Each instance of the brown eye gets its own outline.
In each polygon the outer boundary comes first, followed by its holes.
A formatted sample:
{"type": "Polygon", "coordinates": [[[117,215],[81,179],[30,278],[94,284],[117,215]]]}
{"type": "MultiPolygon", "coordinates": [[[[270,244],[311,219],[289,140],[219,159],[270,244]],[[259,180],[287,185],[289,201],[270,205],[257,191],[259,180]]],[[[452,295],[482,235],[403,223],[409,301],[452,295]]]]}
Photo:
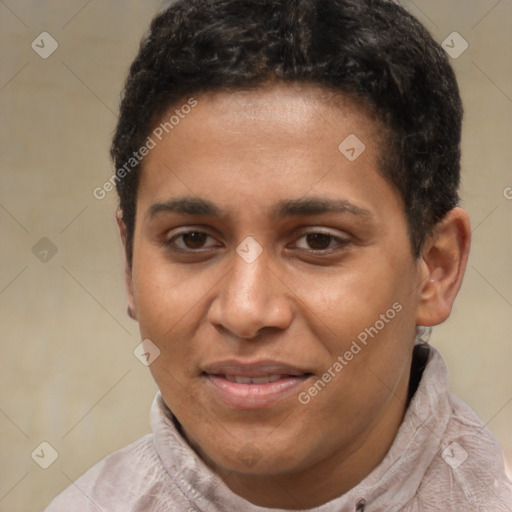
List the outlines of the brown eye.
{"type": "MultiPolygon", "coordinates": [[[[295,248],[318,255],[325,255],[345,249],[350,243],[350,239],[343,236],[338,236],[337,233],[329,232],[319,230],[302,234],[295,242],[295,248]]],[[[344,235],[346,233],[340,232],[340,235],[344,235]]]]}
{"type": "Polygon", "coordinates": [[[330,247],[331,241],[332,243],[333,236],[323,233],[312,233],[306,235],[306,241],[310,249],[315,250],[324,250],[330,247]]]}
{"type": "Polygon", "coordinates": [[[191,232],[189,233],[181,234],[184,245],[189,249],[198,249],[202,248],[208,236],[206,233],[196,232],[191,232]]]}
{"type": "Polygon", "coordinates": [[[198,252],[202,250],[213,249],[218,246],[217,240],[207,233],[200,231],[194,231],[192,230],[179,233],[167,240],[165,244],[169,249],[181,252],[198,252]]]}

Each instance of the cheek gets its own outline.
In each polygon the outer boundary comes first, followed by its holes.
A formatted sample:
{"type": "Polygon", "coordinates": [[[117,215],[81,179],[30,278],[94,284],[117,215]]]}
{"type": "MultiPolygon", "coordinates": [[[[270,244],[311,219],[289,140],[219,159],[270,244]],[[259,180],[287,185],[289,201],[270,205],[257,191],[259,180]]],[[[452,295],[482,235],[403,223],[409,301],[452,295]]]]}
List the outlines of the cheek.
{"type": "Polygon", "coordinates": [[[134,256],[133,277],[133,289],[138,318],[143,336],[151,334],[160,340],[164,334],[173,331],[181,320],[185,320],[197,309],[208,290],[208,280],[204,279],[205,273],[199,274],[203,279],[177,265],[172,265],[165,256],[163,251],[141,244],[134,256]]]}
{"type": "Polygon", "coordinates": [[[339,269],[312,273],[298,272],[294,275],[283,276],[283,280],[292,283],[292,289],[298,299],[297,303],[301,304],[303,315],[309,318],[311,324],[328,331],[338,339],[345,341],[354,339],[357,335],[378,322],[379,330],[383,330],[381,326],[381,314],[386,321],[386,328],[390,327],[400,315],[396,315],[396,309],[404,309],[404,303],[410,291],[412,276],[408,270],[405,262],[387,262],[382,256],[369,254],[368,258],[339,269]],[[395,302],[400,304],[393,309],[395,302]]]}
{"type": "Polygon", "coordinates": [[[304,297],[304,314],[308,319],[315,338],[321,342],[329,355],[325,362],[325,371],[331,370],[336,376],[329,385],[330,391],[322,394],[326,406],[330,403],[338,403],[346,414],[349,408],[355,415],[364,413],[369,402],[374,403],[376,407],[389,397],[407,370],[415,326],[414,304],[411,293],[414,283],[414,270],[410,260],[405,258],[401,261],[387,260],[376,255],[360,265],[354,266],[335,275],[318,277],[302,276],[300,288],[296,295],[304,297]],[[337,371],[332,367],[341,355],[343,370],[337,371]]]}
{"type": "Polygon", "coordinates": [[[193,346],[195,328],[200,322],[200,313],[204,291],[202,286],[194,286],[190,279],[185,279],[181,273],[167,265],[158,266],[148,258],[144,263],[138,266],[138,277],[135,281],[134,292],[141,337],[152,341],[160,351],[158,356],[148,368],[167,402],[177,411],[194,410],[193,391],[189,385],[197,364],[198,352],[193,346]]]}
{"type": "Polygon", "coordinates": [[[163,256],[150,248],[146,251],[140,251],[137,258],[134,258],[134,295],[141,336],[152,341],[160,349],[160,355],[150,366],[151,373],[161,388],[179,388],[186,379],[190,378],[201,353],[197,346],[197,330],[202,325],[212,289],[219,280],[218,272],[208,268],[189,270],[177,265],[173,265],[163,256]]]}

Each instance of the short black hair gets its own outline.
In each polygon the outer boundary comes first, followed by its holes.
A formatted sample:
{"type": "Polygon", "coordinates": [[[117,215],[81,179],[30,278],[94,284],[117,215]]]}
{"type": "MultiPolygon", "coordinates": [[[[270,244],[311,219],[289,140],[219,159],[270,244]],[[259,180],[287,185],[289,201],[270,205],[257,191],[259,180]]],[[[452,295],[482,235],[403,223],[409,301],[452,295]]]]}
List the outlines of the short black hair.
{"type": "Polygon", "coordinates": [[[131,265],[139,163],[134,164],[132,172],[118,172],[141,146],[169,108],[193,94],[259,88],[270,82],[299,83],[318,85],[360,101],[376,114],[386,130],[379,171],[398,191],[403,201],[413,255],[419,256],[426,237],[447,212],[457,205],[460,176],[460,141],[463,109],[455,76],[444,50],[434,40],[425,27],[402,7],[388,0],[178,0],[156,16],[129,71],[120,108],[120,114],[111,149],[111,155],[116,168],[116,183],[123,219],[127,229],[127,257],[131,265]]]}

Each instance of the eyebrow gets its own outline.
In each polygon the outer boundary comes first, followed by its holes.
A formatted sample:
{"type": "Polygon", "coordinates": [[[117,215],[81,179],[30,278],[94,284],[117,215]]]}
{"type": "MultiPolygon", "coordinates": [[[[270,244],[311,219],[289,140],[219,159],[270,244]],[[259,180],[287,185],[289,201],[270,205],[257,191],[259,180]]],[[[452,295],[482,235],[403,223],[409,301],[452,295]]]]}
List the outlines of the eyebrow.
{"type": "Polygon", "coordinates": [[[341,199],[315,198],[301,198],[299,199],[280,201],[275,208],[275,213],[280,217],[307,215],[316,215],[326,213],[349,213],[360,216],[371,217],[370,211],[353,204],[347,200],[341,199]]]}
{"type": "Polygon", "coordinates": [[[220,217],[222,213],[221,209],[211,201],[205,199],[192,197],[177,197],[164,202],[155,203],[148,209],[148,216],[152,218],[162,213],[179,213],[189,215],[198,215],[220,217]]]}
{"type": "MultiPolygon", "coordinates": [[[[280,201],[274,206],[273,211],[274,215],[280,218],[295,216],[317,215],[325,213],[349,213],[359,216],[370,217],[373,215],[369,211],[343,199],[315,198],[300,198],[280,201]]],[[[164,202],[155,203],[148,209],[148,216],[151,218],[163,213],[178,213],[188,215],[193,215],[219,217],[223,216],[224,211],[214,203],[207,199],[192,197],[177,197],[164,202]]]]}

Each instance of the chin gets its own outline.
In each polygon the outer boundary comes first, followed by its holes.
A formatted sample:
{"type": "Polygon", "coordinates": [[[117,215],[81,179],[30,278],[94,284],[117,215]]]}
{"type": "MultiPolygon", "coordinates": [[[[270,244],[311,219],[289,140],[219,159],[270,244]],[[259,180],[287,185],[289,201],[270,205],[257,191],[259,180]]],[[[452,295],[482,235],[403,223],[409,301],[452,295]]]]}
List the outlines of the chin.
{"type": "Polygon", "coordinates": [[[270,445],[264,442],[239,440],[236,445],[231,438],[231,444],[226,440],[225,446],[229,446],[228,450],[219,450],[215,447],[207,451],[195,444],[192,445],[206,463],[217,472],[232,472],[240,474],[251,475],[256,477],[271,474],[276,475],[296,471],[303,465],[307,456],[297,452],[297,446],[300,442],[277,443],[278,449],[275,444],[270,445]]]}

